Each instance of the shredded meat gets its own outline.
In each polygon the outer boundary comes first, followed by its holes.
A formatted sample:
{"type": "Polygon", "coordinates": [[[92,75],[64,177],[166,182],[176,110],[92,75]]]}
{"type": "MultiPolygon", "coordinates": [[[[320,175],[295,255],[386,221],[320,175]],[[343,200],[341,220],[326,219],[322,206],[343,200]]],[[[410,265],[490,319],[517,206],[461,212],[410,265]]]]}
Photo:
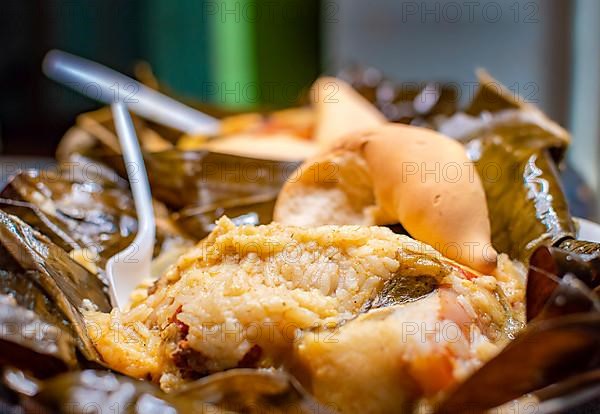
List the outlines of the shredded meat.
{"type": "Polygon", "coordinates": [[[177,350],[173,353],[172,358],[174,363],[180,370],[183,378],[196,379],[210,374],[207,365],[208,358],[202,354],[202,353],[191,348],[187,340],[180,340],[177,350]]]}
{"type": "Polygon", "coordinates": [[[263,352],[261,347],[255,344],[243,357],[239,362],[237,368],[256,368],[261,357],[263,352]]]}
{"type": "Polygon", "coordinates": [[[177,318],[177,316],[182,310],[182,306],[180,305],[175,312],[171,317],[168,322],[175,324],[177,327],[181,335],[181,338],[184,339],[186,338],[189,332],[189,326],[182,322],[177,318]]]}

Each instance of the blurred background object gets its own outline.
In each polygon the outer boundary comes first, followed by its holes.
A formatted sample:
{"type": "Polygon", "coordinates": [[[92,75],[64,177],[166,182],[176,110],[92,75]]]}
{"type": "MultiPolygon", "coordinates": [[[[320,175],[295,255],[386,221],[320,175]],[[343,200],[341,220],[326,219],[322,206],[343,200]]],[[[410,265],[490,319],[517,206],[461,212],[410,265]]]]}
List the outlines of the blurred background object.
{"type": "MultiPolygon", "coordinates": [[[[569,160],[590,186],[597,193],[597,204],[600,204],[600,60],[600,26],[598,22],[600,18],[600,2],[592,0],[578,0],[575,7],[573,52],[572,93],[569,128],[575,138],[569,154],[569,160]]],[[[600,213],[596,210],[596,219],[600,213]]]]}
{"type": "MultiPolygon", "coordinates": [[[[97,108],[101,105],[45,78],[41,72],[41,60],[48,49],[57,48],[97,61],[132,76],[137,63],[142,61],[150,64],[137,68],[142,72],[151,68],[153,76],[167,89],[180,97],[222,105],[239,110],[261,107],[293,107],[302,92],[319,74],[319,3],[315,0],[258,1],[184,0],[171,1],[153,0],[34,0],[30,1],[8,0],[0,4],[0,41],[4,49],[0,61],[0,120],[4,153],[13,154],[51,155],[61,137],[79,113],[97,108]]],[[[117,85],[121,94],[132,93],[123,85],[117,85]]]]}
{"type": "MultiPolygon", "coordinates": [[[[312,81],[321,73],[337,74],[356,64],[371,68],[364,82],[378,83],[384,75],[409,94],[434,81],[452,87],[443,92],[458,104],[467,102],[476,87],[475,68],[483,67],[516,94],[543,109],[553,119],[574,132],[569,159],[573,169],[567,176],[567,193],[573,194],[575,213],[594,218],[592,193],[598,194],[600,147],[600,7],[598,0],[546,1],[538,0],[453,2],[438,0],[399,1],[321,0],[83,0],[4,0],[0,5],[0,40],[4,49],[0,59],[0,134],[2,154],[52,156],[61,137],[80,113],[98,108],[98,104],[43,77],[39,64],[47,50],[57,48],[97,61],[149,83],[190,102],[214,104],[226,111],[281,108],[296,105],[312,81]],[[580,174],[589,187],[577,180],[580,174]]],[[[123,84],[115,86],[120,94],[132,93],[123,84]]],[[[395,107],[386,116],[403,118],[395,107]]]]}

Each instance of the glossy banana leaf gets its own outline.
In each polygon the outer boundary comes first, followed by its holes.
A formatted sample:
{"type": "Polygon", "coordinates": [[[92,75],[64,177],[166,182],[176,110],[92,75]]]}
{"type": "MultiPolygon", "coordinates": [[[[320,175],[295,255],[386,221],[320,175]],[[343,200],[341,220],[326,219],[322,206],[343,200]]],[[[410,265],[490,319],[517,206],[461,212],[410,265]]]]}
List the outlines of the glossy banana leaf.
{"type": "MultiPolygon", "coordinates": [[[[163,202],[171,209],[176,211],[176,222],[192,236],[196,238],[205,237],[215,220],[225,214],[232,218],[253,216],[257,219],[252,224],[267,224],[271,222],[273,208],[276,196],[285,181],[298,167],[298,163],[292,162],[262,160],[204,151],[183,151],[174,149],[155,153],[144,153],[145,160],[154,197],[163,202]]],[[[86,152],[89,156],[118,170],[122,174],[126,173],[120,156],[107,153],[106,149],[96,147],[86,152]]]]}
{"type": "MultiPolygon", "coordinates": [[[[547,318],[567,313],[591,311],[595,309],[600,311],[599,301],[595,301],[588,299],[600,285],[600,254],[596,248],[595,254],[581,254],[561,248],[541,246],[531,255],[527,284],[527,319],[540,318],[547,318]],[[589,294],[585,288],[592,290],[589,294]]],[[[593,243],[587,242],[587,246],[593,243]]]]}
{"type": "Polygon", "coordinates": [[[403,304],[418,300],[430,294],[440,286],[442,278],[446,276],[451,271],[451,267],[436,258],[433,258],[421,253],[406,250],[399,259],[401,266],[393,277],[385,281],[382,288],[373,299],[366,302],[361,311],[366,312],[373,309],[403,304]],[[416,272],[415,267],[421,270],[416,272]],[[418,263],[418,267],[414,266],[418,263]]]}
{"type": "Polygon", "coordinates": [[[69,333],[58,327],[47,323],[33,311],[18,305],[15,299],[11,296],[0,295],[0,365],[10,365],[34,373],[37,377],[45,378],[77,366],[77,361],[74,350],[76,345],[74,339],[69,333]]]}
{"type": "Polygon", "coordinates": [[[505,88],[503,85],[493,78],[484,70],[477,71],[478,83],[478,87],[473,98],[464,112],[469,115],[474,116],[478,116],[485,112],[492,113],[511,109],[518,110],[526,107],[523,102],[519,100],[518,96],[505,88]]]}
{"type": "Polygon", "coordinates": [[[90,407],[94,407],[95,412],[113,412],[117,406],[120,413],[142,414],[151,413],[253,413],[296,413],[300,414],[317,413],[328,414],[333,412],[326,407],[320,405],[307,395],[295,380],[282,372],[261,370],[237,369],[210,376],[190,384],[186,388],[174,393],[165,394],[149,382],[138,381],[108,372],[90,370],[61,375],[43,384],[40,391],[26,405],[58,413],[83,413],[90,407]]]}
{"type": "Polygon", "coordinates": [[[389,121],[424,126],[432,126],[434,118],[441,115],[449,116],[458,111],[459,97],[459,91],[456,85],[450,83],[436,82],[404,82],[400,84],[384,77],[380,71],[371,67],[351,66],[342,70],[338,76],[348,82],[360,93],[383,113],[389,121]]]}
{"type": "Polygon", "coordinates": [[[15,298],[17,304],[35,312],[44,322],[66,332],[73,337],[81,354],[89,361],[99,361],[100,359],[86,331],[80,308],[91,306],[105,312],[111,309],[104,283],[100,279],[73,260],[65,251],[18,218],[0,211],[0,245],[2,249],[2,264],[4,268],[0,270],[0,289],[2,293],[9,294],[15,298]]]}
{"type": "Polygon", "coordinates": [[[293,173],[297,167],[299,163],[262,160],[204,151],[187,151],[172,150],[156,153],[146,154],[145,159],[153,191],[157,198],[175,208],[187,206],[206,206],[252,196],[271,195],[279,190],[289,175],[293,173]]]}
{"type": "MultiPolygon", "coordinates": [[[[592,242],[583,240],[571,239],[565,239],[557,246],[562,249],[580,256],[585,256],[585,260],[590,260],[594,259],[597,261],[600,256],[600,243],[592,242]]],[[[596,280],[594,288],[597,287],[598,281],[597,283],[598,277],[597,275],[594,280],[596,280]]]]}
{"type": "Polygon", "coordinates": [[[492,229],[492,242],[497,249],[525,262],[536,248],[541,245],[553,245],[566,239],[575,237],[575,229],[559,179],[556,165],[547,146],[551,140],[534,127],[505,125],[476,138],[481,146],[481,155],[475,164],[484,184],[492,229]]]}
{"type": "Polygon", "coordinates": [[[57,305],[36,281],[40,278],[36,271],[26,270],[13,257],[3,244],[0,247],[0,294],[5,295],[9,295],[17,301],[18,305],[35,312],[36,315],[46,323],[53,326],[61,328],[67,336],[72,336],[72,332],[65,326],[65,319],[57,305]]]}
{"type": "MultiPolygon", "coordinates": [[[[112,170],[98,163],[80,156],[74,156],[60,165],[58,169],[50,171],[27,170],[21,172],[14,176],[0,194],[0,208],[9,213],[16,215],[48,236],[55,243],[67,252],[79,249],[89,249],[85,253],[102,268],[109,258],[126,247],[132,242],[137,230],[137,221],[132,199],[126,182],[112,170]]],[[[188,238],[171,221],[168,213],[164,207],[156,204],[155,211],[157,218],[157,241],[154,254],[160,253],[162,245],[188,242],[188,238]]]]}
{"type": "Polygon", "coordinates": [[[433,292],[439,286],[439,282],[435,277],[427,275],[418,275],[420,276],[402,277],[395,277],[387,281],[381,290],[374,299],[366,304],[364,311],[384,307],[403,304],[415,301],[424,297],[433,292]]]}
{"type": "Polygon", "coordinates": [[[17,215],[50,236],[60,246],[67,251],[89,247],[105,259],[111,256],[131,243],[137,228],[132,201],[125,187],[117,187],[104,182],[98,183],[93,181],[81,182],[72,181],[68,176],[47,171],[30,170],[21,172],[12,178],[1,194],[0,207],[10,213],[17,215]]]}

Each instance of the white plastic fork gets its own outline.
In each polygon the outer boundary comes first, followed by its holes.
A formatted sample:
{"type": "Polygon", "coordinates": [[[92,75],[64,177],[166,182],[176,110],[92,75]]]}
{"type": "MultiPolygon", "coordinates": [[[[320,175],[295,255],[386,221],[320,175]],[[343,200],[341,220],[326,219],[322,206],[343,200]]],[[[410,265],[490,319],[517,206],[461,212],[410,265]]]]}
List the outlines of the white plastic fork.
{"type": "Polygon", "coordinates": [[[220,121],[180,102],[145,86],[135,80],[96,62],[58,50],[51,50],[45,56],[42,67],[45,74],[50,78],[65,85],[90,98],[109,104],[116,102],[122,102],[133,112],[143,117],[186,133],[191,134],[216,135],[220,130],[220,121]]]}
{"type": "Polygon", "coordinates": [[[150,187],[139,144],[128,109],[143,117],[187,133],[194,134],[216,135],[220,129],[220,121],[149,88],[130,78],[112,69],[97,63],[62,51],[52,50],[44,57],[43,70],[49,78],[64,84],[93,99],[111,104],[114,120],[126,167],[138,219],[138,232],[131,245],[108,260],[106,268],[112,305],[122,309],[128,304],[132,291],[149,277],[155,236],[155,225],[150,187]],[[135,94],[128,98],[118,95],[122,89],[132,90],[135,94]]]}
{"type": "Polygon", "coordinates": [[[125,105],[121,103],[113,103],[111,106],[115,125],[125,163],[138,221],[138,230],[133,242],[126,248],[110,258],[106,266],[111,301],[113,306],[123,309],[129,302],[130,297],[135,288],[150,276],[151,263],[154,245],[155,233],[155,221],[150,187],[139,143],[135,131],[131,117],[125,105]]]}

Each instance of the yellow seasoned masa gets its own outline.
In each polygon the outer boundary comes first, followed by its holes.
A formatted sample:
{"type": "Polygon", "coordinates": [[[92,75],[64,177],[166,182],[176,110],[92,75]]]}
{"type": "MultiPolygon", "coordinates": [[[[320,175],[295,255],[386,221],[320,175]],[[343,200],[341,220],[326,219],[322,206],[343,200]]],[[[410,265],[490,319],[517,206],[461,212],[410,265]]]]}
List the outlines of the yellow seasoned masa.
{"type": "Polygon", "coordinates": [[[193,368],[203,374],[229,369],[248,362],[248,356],[254,355],[253,366],[280,366],[318,356],[320,347],[311,347],[305,340],[311,333],[354,318],[381,289],[385,281],[398,274],[416,275],[432,273],[430,258],[451,269],[444,282],[452,286],[474,317],[484,312],[490,325],[501,327],[506,321],[506,313],[493,295],[498,285],[514,286],[511,305],[519,301],[519,282],[507,275],[505,279],[481,276],[469,281],[459,267],[428,246],[383,227],[345,226],[327,226],[303,228],[273,224],[262,226],[234,226],[228,218],[222,218],[209,236],[187,252],[159,279],[146,297],[124,314],[115,309],[109,315],[90,311],[86,315],[88,330],[105,362],[113,369],[138,378],[150,378],[160,383],[164,389],[172,389],[189,379],[181,365],[182,354],[193,368]],[[257,346],[261,353],[256,357],[257,346]]]}

